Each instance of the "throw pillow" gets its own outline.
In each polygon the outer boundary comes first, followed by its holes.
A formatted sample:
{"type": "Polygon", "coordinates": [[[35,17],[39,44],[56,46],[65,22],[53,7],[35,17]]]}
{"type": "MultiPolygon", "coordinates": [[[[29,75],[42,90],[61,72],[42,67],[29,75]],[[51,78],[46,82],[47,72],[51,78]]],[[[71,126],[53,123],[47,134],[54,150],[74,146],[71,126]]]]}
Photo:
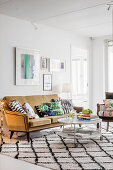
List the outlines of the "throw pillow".
{"type": "Polygon", "coordinates": [[[38,119],[40,117],[36,114],[35,113],[31,106],[27,103],[26,102],[23,106],[24,109],[29,116],[29,118],[36,119],[38,119]]]}
{"type": "Polygon", "coordinates": [[[113,99],[106,99],[104,100],[105,106],[105,110],[108,111],[113,110],[113,99]]]}
{"type": "Polygon", "coordinates": [[[49,102],[45,104],[50,108],[48,109],[52,109],[54,114],[57,115],[62,115],[63,113],[62,107],[61,106],[61,102],[60,101],[58,102],[49,102]]]}
{"type": "Polygon", "coordinates": [[[39,116],[40,117],[44,117],[46,115],[47,117],[48,113],[48,106],[46,105],[38,105],[40,106],[35,106],[36,109],[39,116]]]}
{"type": "Polygon", "coordinates": [[[69,114],[72,109],[73,111],[73,107],[72,100],[70,99],[59,99],[61,100],[56,99],[52,99],[53,103],[54,102],[60,101],[61,102],[61,106],[64,114],[69,114]]]}
{"type": "Polygon", "coordinates": [[[106,117],[113,117],[113,111],[99,111],[99,116],[106,117]]]}
{"type": "Polygon", "coordinates": [[[26,113],[24,109],[20,103],[18,101],[14,100],[10,102],[9,103],[9,107],[10,107],[12,111],[22,113],[26,113]]]}

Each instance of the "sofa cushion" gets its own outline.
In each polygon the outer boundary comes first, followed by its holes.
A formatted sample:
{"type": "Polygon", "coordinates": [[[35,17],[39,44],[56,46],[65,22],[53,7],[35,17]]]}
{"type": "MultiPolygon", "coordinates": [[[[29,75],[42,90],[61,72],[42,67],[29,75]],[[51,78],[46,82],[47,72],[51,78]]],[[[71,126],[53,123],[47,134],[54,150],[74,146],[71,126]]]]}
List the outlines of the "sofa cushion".
{"type": "Polygon", "coordinates": [[[63,111],[64,114],[69,114],[70,112],[73,108],[72,99],[52,99],[52,102],[56,102],[61,101],[61,104],[63,111]]]}
{"type": "Polygon", "coordinates": [[[52,109],[46,105],[38,105],[40,106],[35,106],[35,107],[37,111],[37,115],[38,113],[39,117],[50,116],[54,116],[56,114],[54,114],[52,109]]]}
{"type": "Polygon", "coordinates": [[[58,119],[68,117],[68,114],[63,114],[65,115],[53,116],[49,116],[49,119],[51,119],[51,123],[57,123],[58,121],[58,119]]]}
{"type": "Polygon", "coordinates": [[[35,113],[31,106],[27,103],[26,102],[23,106],[24,110],[25,110],[29,117],[29,118],[38,119],[40,117],[36,114],[35,113]]]}
{"type": "Polygon", "coordinates": [[[47,114],[48,110],[48,106],[46,105],[38,105],[40,106],[35,106],[35,107],[37,111],[38,116],[39,114],[39,117],[43,117],[47,114]]]}
{"type": "Polygon", "coordinates": [[[62,108],[64,112],[64,114],[69,114],[70,112],[73,108],[72,99],[61,99],[61,102],[62,108]]]}
{"type": "Polygon", "coordinates": [[[26,113],[24,109],[20,103],[18,101],[14,100],[10,102],[9,103],[9,107],[10,107],[12,111],[22,113],[26,113]]]}
{"type": "Polygon", "coordinates": [[[51,124],[51,119],[45,118],[40,118],[38,119],[31,119],[29,122],[30,127],[42,126],[43,125],[51,124]]]}
{"type": "Polygon", "coordinates": [[[113,117],[113,111],[99,111],[99,116],[108,117],[113,117]]]}
{"type": "Polygon", "coordinates": [[[52,109],[54,114],[57,115],[62,115],[63,113],[63,111],[61,107],[61,102],[60,101],[58,102],[49,102],[45,104],[49,106],[48,107],[52,109]]]}
{"type": "Polygon", "coordinates": [[[113,99],[106,99],[104,100],[105,106],[105,110],[108,111],[112,110],[113,112],[113,99]]]}

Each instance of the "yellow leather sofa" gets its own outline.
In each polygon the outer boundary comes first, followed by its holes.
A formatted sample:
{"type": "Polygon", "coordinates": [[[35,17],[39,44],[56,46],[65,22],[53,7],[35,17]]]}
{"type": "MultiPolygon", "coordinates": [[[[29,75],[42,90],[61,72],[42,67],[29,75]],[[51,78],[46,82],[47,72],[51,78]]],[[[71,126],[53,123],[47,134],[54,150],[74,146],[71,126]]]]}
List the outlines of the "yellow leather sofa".
{"type": "MultiPolygon", "coordinates": [[[[34,110],[36,114],[37,113],[35,107],[36,106],[41,105],[47,102],[51,102],[51,99],[57,99],[59,98],[57,94],[53,94],[51,95],[42,95],[24,96],[7,96],[2,99],[5,101],[4,108],[4,113],[6,120],[9,131],[11,131],[10,140],[12,137],[14,132],[26,132],[27,136],[27,140],[29,141],[29,133],[32,131],[41,130],[43,129],[55,127],[62,126],[62,124],[58,122],[58,119],[64,117],[68,117],[68,115],[66,114],[59,116],[52,116],[36,119],[29,119],[27,114],[24,114],[16,112],[11,111],[9,107],[8,106],[10,101],[16,100],[20,102],[23,106],[24,103],[29,103],[34,110]]],[[[75,107],[75,109],[80,111],[83,109],[80,107],[75,107]]]]}

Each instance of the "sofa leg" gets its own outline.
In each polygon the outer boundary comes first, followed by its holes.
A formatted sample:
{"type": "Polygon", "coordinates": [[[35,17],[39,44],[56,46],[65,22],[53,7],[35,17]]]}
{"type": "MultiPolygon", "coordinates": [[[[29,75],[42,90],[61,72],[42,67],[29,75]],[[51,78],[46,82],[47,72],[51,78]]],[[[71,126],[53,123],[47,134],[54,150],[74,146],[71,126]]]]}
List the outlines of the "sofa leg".
{"type": "Polygon", "coordinates": [[[14,131],[11,131],[10,138],[11,139],[14,133],[14,131]]]}
{"type": "Polygon", "coordinates": [[[27,136],[27,141],[29,142],[30,141],[30,137],[29,132],[26,132],[27,136]]]}

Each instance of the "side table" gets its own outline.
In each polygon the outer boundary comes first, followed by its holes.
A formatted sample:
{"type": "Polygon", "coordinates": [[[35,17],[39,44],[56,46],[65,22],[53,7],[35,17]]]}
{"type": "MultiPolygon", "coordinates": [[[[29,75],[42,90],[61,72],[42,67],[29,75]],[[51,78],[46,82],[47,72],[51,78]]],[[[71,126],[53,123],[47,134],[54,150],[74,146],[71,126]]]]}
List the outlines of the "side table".
{"type": "Polygon", "coordinates": [[[75,139],[85,139],[100,138],[100,140],[104,140],[103,139],[101,132],[101,124],[102,120],[98,118],[91,119],[90,121],[82,121],[77,119],[73,119],[69,117],[67,118],[62,118],[58,119],[58,123],[59,122],[63,124],[63,127],[62,131],[57,134],[63,138],[67,138],[74,139],[74,145],[77,146],[77,140],[75,139]],[[66,125],[72,125],[74,126],[70,128],[71,127],[64,127],[66,125]],[[95,128],[97,127],[97,124],[99,124],[99,128],[95,128]],[[92,125],[95,127],[90,127],[88,126],[92,125]],[[81,127],[79,127],[79,125],[84,125],[81,127]],[[78,125],[78,129],[76,126],[74,125],[78,125]]]}

